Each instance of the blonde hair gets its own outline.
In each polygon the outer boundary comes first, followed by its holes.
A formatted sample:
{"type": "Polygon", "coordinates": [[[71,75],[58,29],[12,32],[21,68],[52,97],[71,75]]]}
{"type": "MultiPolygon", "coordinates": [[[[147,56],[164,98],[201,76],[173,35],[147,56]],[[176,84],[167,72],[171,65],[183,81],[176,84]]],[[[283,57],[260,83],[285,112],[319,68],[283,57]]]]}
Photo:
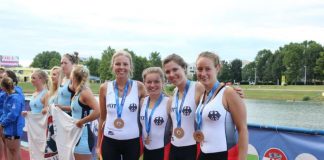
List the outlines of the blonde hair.
{"type": "Polygon", "coordinates": [[[61,68],[57,66],[53,66],[50,72],[51,76],[52,74],[55,70],[60,70],[57,76],[58,76],[58,80],[57,84],[54,84],[52,81],[51,79],[51,85],[49,89],[49,97],[50,97],[56,94],[58,90],[58,88],[60,84],[62,77],[63,79],[63,74],[60,69],[61,68]]]}
{"type": "Polygon", "coordinates": [[[115,63],[115,58],[119,56],[124,56],[128,58],[130,62],[130,70],[129,77],[132,77],[133,75],[134,68],[133,65],[132,57],[130,53],[124,50],[120,50],[116,51],[112,57],[111,62],[111,66],[110,66],[113,71],[114,61],[115,63]]]}
{"type": "Polygon", "coordinates": [[[49,80],[47,72],[46,72],[42,70],[38,69],[34,71],[32,75],[35,74],[41,79],[42,79],[43,83],[43,85],[45,85],[48,90],[49,87],[48,82],[49,80]]]}
{"type": "Polygon", "coordinates": [[[142,73],[143,82],[145,83],[145,79],[148,74],[155,73],[159,74],[160,77],[162,82],[162,87],[161,89],[163,90],[161,90],[164,95],[167,95],[165,91],[164,84],[165,80],[165,76],[163,70],[159,67],[148,67],[150,68],[146,68],[142,73]]]}
{"type": "Polygon", "coordinates": [[[71,74],[72,72],[73,80],[75,80],[78,84],[75,91],[76,94],[82,90],[83,88],[87,86],[88,80],[88,79],[90,75],[89,71],[87,67],[83,65],[74,65],[71,74]]]}
{"type": "Polygon", "coordinates": [[[163,84],[165,82],[165,78],[163,77],[165,77],[163,71],[160,67],[148,67],[150,68],[146,68],[142,73],[142,77],[144,82],[145,80],[145,79],[148,74],[155,73],[159,74],[159,75],[161,79],[163,84]]]}
{"type": "Polygon", "coordinates": [[[217,65],[220,65],[221,67],[220,59],[218,55],[216,53],[208,51],[203,51],[205,52],[201,52],[198,56],[196,61],[196,63],[198,59],[202,57],[208,58],[208,59],[212,60],[212,63],[213,61],[215,67],[217,67],[217,65]]]}

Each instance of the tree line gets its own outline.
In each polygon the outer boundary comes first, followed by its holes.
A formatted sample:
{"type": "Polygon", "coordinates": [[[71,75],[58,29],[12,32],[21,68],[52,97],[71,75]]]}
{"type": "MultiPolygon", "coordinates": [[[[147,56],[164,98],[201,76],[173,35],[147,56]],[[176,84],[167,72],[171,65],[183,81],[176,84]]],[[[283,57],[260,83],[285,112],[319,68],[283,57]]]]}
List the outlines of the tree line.
{"type": "MultiPolygon", "coordinates": [[[[273,52],[271,50],[267,49],[260,50],[253,61],[243,66],[241,59],[235,59],[230,62],[224,60],[221,61],[222,69],[218,77],[220,81],[227,82],[233,82],[267,84],[274,84],[281,83],[282,76],[285,76],[286,83],[291,84],[297,84],[306,82],[309,84],[322,83],[324,79],[324,47],[320,44],[314,41],[305,41],[301,43],[290,43],[280,47],[273,52]],[[306,81],[305,81],[305,73],[306,75],[306,81]]],[[[115,50],[109,46],[109,47],[102,52],[101,59],[91,57],[86,60],[80,60],[80,63],[85,65],[89,68],[91,75],[99,77],[102,80],[110,80],[114,79],[112,72],[109,68],[111,64],[111,59],[115,50]]],[[[143,70],[148,67],[155,66],[162,67],[162,62],[160,52],[151,52],[149,58],[137,55],[131,50],[125,49],[132,55],[134,70],[133,79],[142,80],[141,75],[143,70]]],[[[35,56],[31,65],[29,66],[45,69],[49,69],[56,65],[60,65],[61,54],[55,51],[45,51],[35,56]]],[[[195,75],[192,80],[196,80],[195,75]]]]}
{"type": "MultiPolygon", "coordinates": [[[[116,50],[109,46],[107,49],[102,52],[101,59],[91,57],[86,60],[80,59],[79,63],[87,66],[92,76],[100,77],[101,80],[112,80],[115,78],[114,75],[110,69],[112,57],[116,50]]],[[[149,58],[144,57],[136,55],[132,50],[124,49],[131,54],[133,62],[134,70],[133,75],[133,79],[138,80],[142,80],[142,71],[146,68],[154,66],[162,67],[162,62],[161,57],[159,52],[151,52],[149,58]]],[[[31,63],[30,67],[45,69],[50,69],[54,66],[60,66],[61,54],[55,51],[43,51],[35,56],[32,63],[31,63]]]]}

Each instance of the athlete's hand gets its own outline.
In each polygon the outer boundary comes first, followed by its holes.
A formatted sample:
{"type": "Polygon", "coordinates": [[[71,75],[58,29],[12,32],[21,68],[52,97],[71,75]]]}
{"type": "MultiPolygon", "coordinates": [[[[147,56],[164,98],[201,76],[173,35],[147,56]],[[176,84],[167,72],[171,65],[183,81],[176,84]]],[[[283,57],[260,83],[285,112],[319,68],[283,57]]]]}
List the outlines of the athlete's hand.
{"type": "Polygon", "coordinates": [[[81,120],[80,120],[76,122],[76,126],[80,128],[84,127],[83,126],[83,124],[81,120]]]}
{"type": "Polygon", "coordinates": [[[28,113],[27,111],[22,111],[21,115],[22,113],[22,116],[26,117],[28,113]]]}
{"type": "Polygon", "coordinates": [[[237,94],[242,98],[244,98],[244,93],[242,89],[243,88],[237,87],[233,87],[237,94]]]}
{"type": "Polygon", "coordinates": [[[100,146],[97,145],[95,149],[96,149],[97,159],[100,160],[101,160],[101,157],[100,146]]]}
{"type": "Polygon", "coordinates": [[[62,107],[64,106],[56,104],[55,103],[55,107],[59,108],[59,109],[63,110],[62,107]]]}
{"type": "Polygon", "coordinates": [[[44,116],[47,112],[47,107],[45,108],[43,108],[41,112],[44,116]]]}

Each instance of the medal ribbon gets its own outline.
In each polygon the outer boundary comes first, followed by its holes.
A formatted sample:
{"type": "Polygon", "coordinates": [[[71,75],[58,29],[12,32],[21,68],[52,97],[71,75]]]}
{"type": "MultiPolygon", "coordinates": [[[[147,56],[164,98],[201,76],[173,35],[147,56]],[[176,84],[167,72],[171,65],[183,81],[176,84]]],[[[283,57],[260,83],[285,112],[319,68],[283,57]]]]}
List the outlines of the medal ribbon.
{"type": "Polygon", "coordinates": [[[205,97],[205,95],[206,91],[204,94],[203,98],[200,99],[200,102],[196,111],[196,116],[197,130],[200,130],[202,125],[202,114],[203,110],[205,107],[205,106],[211,99],[219,85],[220,84],[218,80],[214,85],[210,92],[208,94],[207,98],[202,105],[202,101],[205,97]]]}
{"type": "Polygon", "coordinates": [[[126,84],[123,90],[122,101],[121,99],[121,104],[119,104],[118,88],[117,83],[116,85],[116,81],[117,80],[113,81],[115,96],[116,105],[117,115],[118,118],[121,118],[123,108],[125,101],[128,91],[128,87],[131,80],[127,80],[126,84]]]}
{"type": "Polygon", "coordinates": [[[146,129],[145,127],[147,135],[149,136],[150,131],[151,127],[151,120],[154,113],[156,109],[159,105],[161,102],[163,98],[163,94],[161,93],[158,99],[155,103],[153,108],[149,116],[149,119],[148,116],[148,110],[150,101],[150,97],[148,97],[147,106],[146,104],[145,113],[145,123],[146,129]]]}
{"type": "Polygon", "coordinates": [[[180,109],[178,106],[179,95],[179,91],[177,91],[175,104],[176,106],[176,112],[177,126],[178,128],[181,127],[181,113],[184,101],[186,97],[186,95],[188,91],[190,85],[190,81],[188,80],[187,80],[184,92],[182,98],[180,106],[180,109]]]}

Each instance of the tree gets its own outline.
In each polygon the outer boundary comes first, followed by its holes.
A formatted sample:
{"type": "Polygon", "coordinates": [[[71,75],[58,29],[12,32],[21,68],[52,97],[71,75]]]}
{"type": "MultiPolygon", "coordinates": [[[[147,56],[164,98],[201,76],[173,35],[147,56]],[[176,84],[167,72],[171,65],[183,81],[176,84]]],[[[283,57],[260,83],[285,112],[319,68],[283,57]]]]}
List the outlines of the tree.
{"type": "Polygon", "coordinates": [[[287,77],[287,81],[293,84],[297,84],[298,80],[299,82],[301,78],[301,74],[304,68],[303,62],[304,60],[300,57],[303,57],[304,47],[303,45],[296,43],[291,43],[287,45],[286,45],[282,48],[282,52],[284,56],[283,58],[283,62],[286,68],[286,70],[285,74],[287,77]]]}
{"type": "Polygon", "coordinates": [[[49,68],[53,68],[55,66],[60,66],[60,59],[54,58],[52,58],[49,63],[49,68]]]}
{"type": "Polygon", "coordinates": [[[103,51],[101,59],[99,66],[99,71],[100,79],[103,80],[113,80],[114,78],[114,74],[112,73],[111,66],[111,59],[113,55],[115,52],[116,51],[109,46],[106,50],[103,51]]]}
{"type": "Polygon", "coordinates": [[[231,63],[230,70],[231,76],[231,80],[232,78],[233,82],[241,82],[242,80],[242,61],[238,59],[234,59],[231,63]]]}
{"type": "Polygon", "coordinates": [[[314,68],[314,72],[319,75],[320,80],[323,81],[324,79],[324,52],[322,52],[321,51],[320,56],[316,61],[316,67],[314,68]]]}
{"type": "Polygon", "coordinates": [[[127,51],[132,55],[134,71],[133,70],[133,75],[132,79],[140,81],[142,81],[142,74],[143,70],[151,66],[150,65],[150,64],[146,57],[138,56],[132,51],[127,49],[124,49],[127,51]]]}
{"type": "MultiPolygon", "coordinates": [[[[320,75],[319,75],[316,73],[315,72],[316,61],[320,56],[320,52],[322,52],[324,51],[322,46],[314,41],[305,41],[301,44],[305,46],[304,50],[304,54],[303,57],[304,61],[303,65],[306,66],[307,79],[311,80],[320,79],[320,75]]],[[[302,72],[301,75],[304,75],[304,72],[302,72]]]]}
{"type": "Polygon", "coordinates": [[[59,53],[55,51],[43,51],[43,52],[36,55],[33,60],[32,64],[30,66],[32,67],[44,69],[50,69],[54,66],[59,66],[60,64],[61,57],[60,53],[59,53]]]}
{"type": "Polygon", "coordinates": [[[88,67],[88,68],[90,72],[91,75],[95,76],[99,76],[99,70],[98,66],[100,66],[100,60],[96,58],[94,58],[91,56],[88,60],[83,63],[88,67]]]}
{"type": "Polygon", "coordinates": [[[264,65],[263,77],[263,81],[267,83],[272,83],[276,81],[276,79],[274,79],[274,76],[272,72],[272,66],[274,59],[272,52],[271,54],[268,54],[264,65]]]}
{"type": "Polygon", "coordinates": [[[244,66],[244,68],[242,70],[242,79],[243,81],[254,82],[256,77],[255,76],[255,62],[252,62],[244,66]]]}
{"type": "Polygon", "coordinates": [[[268,66],[269,68],[269,63],[271,62],[268,62],[270,57],[271,57],[272,53],[270,50],[264,49],[260,51],[259,51],[255,59],[256,67],[257,72],[258,80],[263,82],[264,81],[266,80],[264,76],[269,73],[266,72],[266,67],[268,66]]]}
{"type": "Polygon", "coordinates": [[[231,81],[230,65],[227,61],[223,60],[222,62],[221,60],[221,65],[222,67],[218,77],[219,81],[223,82],[227,82],[231,81]]]}
{"type": "Polygon", "coordinates": [[[278,81],[280,85],[281,81],[281,76],[283,76],[286,69],[283,63],[283,56],[282,52],[280,52],[279,50],[275,52],[273,56],[273,60],[271,70],[272,68],[271,72],[273,76],[273,81],[278,81]]]}
{"type": "Polygon", "coordinates": [[[161,67],[162,67],[162,62],[161,57],[159,52],[155,51],[156,52],[152,52],[149,57],[149,60],[150,66],[161,67]]]}

